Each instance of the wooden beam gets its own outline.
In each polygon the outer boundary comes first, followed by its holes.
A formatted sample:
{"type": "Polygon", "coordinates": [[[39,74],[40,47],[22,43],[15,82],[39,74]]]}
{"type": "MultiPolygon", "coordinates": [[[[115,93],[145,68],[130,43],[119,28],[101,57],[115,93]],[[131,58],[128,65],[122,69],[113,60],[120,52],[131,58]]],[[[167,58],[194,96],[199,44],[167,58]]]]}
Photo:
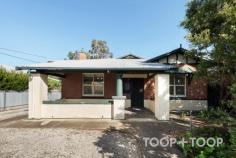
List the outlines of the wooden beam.
{"type": "Polygon", "coordinates": [[[62,78],[65,78],[65,75],[56,73],[44,72],[39,71],[39,73],[47,75],[50,75],[62,78]]]}

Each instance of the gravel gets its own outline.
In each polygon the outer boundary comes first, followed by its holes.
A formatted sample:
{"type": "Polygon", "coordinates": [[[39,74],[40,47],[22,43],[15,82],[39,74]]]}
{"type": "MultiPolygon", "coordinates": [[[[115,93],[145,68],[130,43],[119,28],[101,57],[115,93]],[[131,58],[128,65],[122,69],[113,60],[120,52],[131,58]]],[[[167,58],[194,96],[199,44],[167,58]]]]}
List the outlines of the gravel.
{"type": "Polygon", "coordinates": [[[133,118],[121,122],[112,120],[70,119],[61,119],[31,120],[27,119],[27,115],[11,117],[9,118],[7,114],[12,115],[10,111],[8,112],[0,113],[3,119],[0,118],[0,158],[9,158],[13,157],[20,158],[24,157],[28,158],[51,158],[56,157],[81,158],[98,158],[102,157],[127,158],[137,158],[142,157],[155,158],[159,157],[164,158],[180,158],[185,156],[180,151],[177,146],[169,147],[151,147],[150,145],[146,146],[144,142],[143,138],[156,138],[160,139],[165,136],[176,137],[181,136],[188,128],[189,123],[187,122],[179,121],[175,119],[170,121],[157,121],[148,115],[151,113],[146,113],[149,119],[143,118],[133,118]]]}
{"type": "Polygon", "coordinates": [[[0,157],[27,157],[31,158],[38,157],[36,158],[59,157],[92,157],[96,158],[103,157],[139,157],[138,152],[136,141],[134,138],[130,137],[125,133],[109,130],[102,131],[96,130],[80,130],[76,129],[56,128],[57,129],[49,128],[42,129],[40,128],[20,128],[22,129],[14,128],[0,128],[0,157]]]}

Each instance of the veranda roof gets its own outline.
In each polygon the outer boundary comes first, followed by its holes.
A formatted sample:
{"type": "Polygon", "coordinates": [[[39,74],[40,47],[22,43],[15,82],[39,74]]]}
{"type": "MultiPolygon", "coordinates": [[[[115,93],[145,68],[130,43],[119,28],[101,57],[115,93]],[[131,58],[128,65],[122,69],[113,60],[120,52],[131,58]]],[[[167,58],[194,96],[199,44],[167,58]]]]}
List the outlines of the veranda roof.
{"type": "Polygon", "coordinates": [[[30,65],[20,66],[16,67],[17,70],[52,70],[56,71],[63,70],[96,70],[109,71],[107,70],[116,71],[123,71],[127,70],[142,71],[156,71],[169,70],[173,68],[177,68],[175,67],[177,66],[158,63],[153,63],[147,62],[146,63],[144,59],[89,59],[85,60],[65,60],[42,63],[30,65]]]}

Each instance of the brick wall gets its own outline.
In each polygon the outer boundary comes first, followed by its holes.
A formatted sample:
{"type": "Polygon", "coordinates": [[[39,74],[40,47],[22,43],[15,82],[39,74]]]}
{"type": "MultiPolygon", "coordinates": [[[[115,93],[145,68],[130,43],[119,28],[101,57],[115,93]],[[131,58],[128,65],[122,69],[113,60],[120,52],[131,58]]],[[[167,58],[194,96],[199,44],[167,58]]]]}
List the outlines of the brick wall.
{"type": "MultiPolygon", "coordinates": [[[[73,99],[88,98],[87,96],[85,97],[82,96],[82,73],[67,73],[62,81],[62,98],[67,99],[73,99]]],[[[107,74],[106,72],[104,75],[104,96],[95,98],[113,98],[111,97],[115,95],[115,82],[116,82],[115,78],[115,74],[111,73],[107,74]]],[[[94,98],[93,96],[92,98],[94,98]]]]}
{"type": "Polygon", "coordinates": [[[196,100],[203,100],[207,99],[207,95],[208,91],[207,90],[208,88],[207,81],[203,79],[193,79],[189,85],[187,82],[186,92],[187,90],[187,99],[196,100]]]}
{"type": "MultiPolygon", "coordinates": [[[[71,99],[75,99],[86,98],[82,96],[82,73],[68,73],[64,79],[62,81],[62,98],[71,99]]],[[[193,100],[203,100],[207,99],[207,83],[205,80],[201,79],[193,79],[189,85],[187,82],[186,91],[187,97],[184,99],[193,100]]],[[[104,76],[104,96],[99,98],[112,98],[112,96],[115,96],[115,92],[116,86],[115,88],[116,82],[116,78],[114,73],[105,73],[104,76]]],[[[143,80],[145,81],[144,82],[144,99],[154,99],[155,95],[155,82],[154,77],[143,80]]]]}
{"type": "Polygon", "coordinates": [[[62,79],[62,98],[67,99],[78,99],[82,97],[82,73],[69,73],[64,76],[66,77],[62,79]]]}
{"type": "MultiPolygon", "coordinates": [[[[208,94],[207,87],[207,82],[203,79],[193,79],[189,85],[187,82],[186,87],[186,95],[187,97],[182,99],[195,100],[206,100],[207,98],[207,92],[208,94]]],[[[155,99],[155,83],[154,76],[153,78],[145,79],[144,88],[144,99],[155,99]]]]}
{"type": "Polygon", "coordinates": [[[113,98],[111,97],[116,95],[116,75],[113,73],[109,73],[104,75],[105,76],[104,85],[105,83],[104,92],[105,98],[113,98]]]}
{"type": "Polygon", "coordinates": [[[144,99],[154,99],[155,97],[155,81],[154,77],[150,78],[146,78],[144,81],[144,99]]]}

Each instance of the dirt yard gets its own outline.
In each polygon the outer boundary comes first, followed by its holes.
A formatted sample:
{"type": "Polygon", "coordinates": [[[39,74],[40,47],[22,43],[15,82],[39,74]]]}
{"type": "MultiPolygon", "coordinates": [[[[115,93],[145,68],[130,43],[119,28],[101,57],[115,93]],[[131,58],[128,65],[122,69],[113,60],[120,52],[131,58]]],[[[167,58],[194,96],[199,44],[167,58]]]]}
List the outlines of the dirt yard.
{"type": "Polygon", "coordinates": [[[175,137],[181,135],[187,128],[187,124],[175,120],[163,122],[154,120],[150,121],[126,121],[96,120],[91,119],[83,120],[28,120],[26,116],[20,116],[13,118],[0,121],[0,157],[28,157],[32,158],[37,157],[47,158],[56,157],[92,157],[96,158],[103,157],[119,157],[123,158],[128,157],[136,158],[141,157],[171,157],[173,158],[184,157],[176,146],[163,148],[164,147],[153,147],[149,146],[145,147],[143,137],[154,137],[161,138],[165,136],[175,137]]]}

